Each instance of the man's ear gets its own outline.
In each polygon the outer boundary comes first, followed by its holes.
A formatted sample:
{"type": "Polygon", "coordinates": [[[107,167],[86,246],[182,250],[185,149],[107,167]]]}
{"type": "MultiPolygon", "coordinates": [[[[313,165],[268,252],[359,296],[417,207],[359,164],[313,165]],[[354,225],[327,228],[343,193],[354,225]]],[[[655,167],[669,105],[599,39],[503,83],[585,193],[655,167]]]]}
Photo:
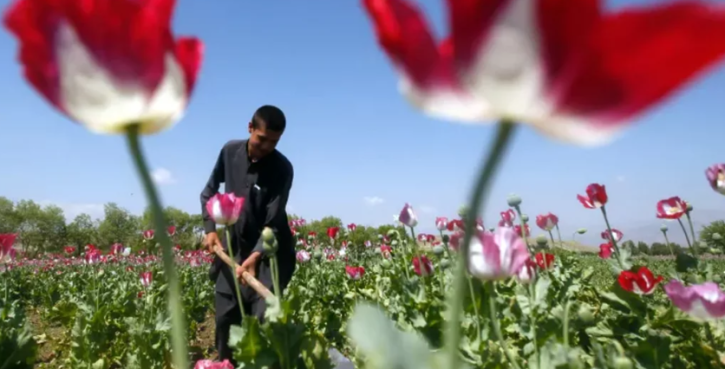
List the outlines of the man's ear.
{"type": "Polygon", "coordinates": [[[253,130],[253,122],[250,121],[248,124],[248,132],[251,134],[253,130]]]}

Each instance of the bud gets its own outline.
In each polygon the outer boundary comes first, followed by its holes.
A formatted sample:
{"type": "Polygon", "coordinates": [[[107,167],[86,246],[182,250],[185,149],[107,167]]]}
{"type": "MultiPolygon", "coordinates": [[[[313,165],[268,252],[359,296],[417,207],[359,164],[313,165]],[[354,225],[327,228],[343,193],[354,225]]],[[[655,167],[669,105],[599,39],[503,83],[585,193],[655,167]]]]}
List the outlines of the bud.
{"type": "Polygon", "coordinates": [[[524,214],[521,215],[521,220],[525,223],[526,223],[530,220],[529,219],[528,215],[524,214]]]}
{"type": "Polygon", "coordinates": [[[686,210],[687,212],[691,212],[693,209],[693,207],[691,203],[686,201],[685,204],[686,202],[686,210]]]}
{"type": "Polygon", "coordinates": [[[447,235],[443,235],[442,240],[443,242],[447,244],[450,240],[450,236],[446,234],[447,235]]]}
{"type": "Polygon", "coordinates": [[[387,232],[387,236],[391,238],[398,236],[398,231],[394,229],[392,229],[387,232]]]}
{"type": "Polygon", "coordinates": [[[318,260],[322,259],[323,255],[323,253],[321,251],[317,250],[313,253],[313,257],[317,260],[318,260]]]}
{"type": "Polygon", "coordinates": [[[577,314],[579,319],[583,323],[587,325],[593,323],[595,318],[593,312],[592,314],[591,307],[587,304],[582,304],[579,308],[577,314]]]}
{"type": "Polygon", "coordinates": [[[507,199],[508,205],[511,207],[515,207],[513,208],[520,206],[520,205],[522,201],[520,197],[514,194],[511,194],[507,199]]]}
{"type": "Polygon", "coordinates": [[[544,236],[538,236],[536,239],[536,243],[539,247],[543,248],[547,246],[548,242],[547,238],[544,236]]]}
{"type": "Polygon", "coordinates": [[[712,281],[719,284],[720,283],[722,282],[722,277],[718,274],[717,274],[712,277],[712,281]]]}
{"type": "Polygon", "coordinates": [[[458,214],[461,219],[465,219],[467,217],[468,213],[468,207],[464,205],[460,207],[458,211],[458,214]]]}
{"type": "Polygon", "coordinates": [[[722,236],[718,233],[713,233],[712,235],[712,239],[715,240],[721,240],[722,238],[722,236]]]}
{"type": "Polygon", "coordinates": [[[631,360],[629,358],[622,356],[623,357],[619,357],[615,358],[614,363],[614,368],[617,369],[631,369],[633,368],[633,364],[631,360]]]}
{"type": "Polygon", "coordinates": [[[274,233],[272,229],[266,226],[262,232],[262,237],[264,242],[267,243],[271,243],[274,239],[274,233]]]}
{"type": "Polygon", "coordinates": [[[439,245],[435,245],[432,250],[434,254],[439,256],[440,255],[444,253],[444,250],[443,246],[439,245]]]}
{"type": "Polygon", "coordinates": [[[567,355],[568,369],[582,369],[586,368],[586,367],[581,358],[580,352],[577,351],[579,350],[571,350],[567,355]]]}
{"type": "Polygon", "coordinates": [[[586,233],[587,231],[587,229],[583,228],[581,228],[577,230],[577,233],[581,235],[582,234],[586,233]]]}
{"type": "Polygon", "coordinates": [[[278,248],[278,243],[276,239],[272,239],[274,240],[271,242],[263,242],[263,250],[264,250],[266,254],[271,255],[269,254],[274,254],[277,252],[278,248]]]}
{"type": "Polygon", "coordinates": [[[448,269],[450,266],[450,261],[448,259],[444,259],[440,261],[440,265],[439,263],[441,269],[448,269]]]}
{"type": "Polygon", "coordinates": [[[390,260],[386,259],[383,259],[381,263],[381,266],[385,268],[387,268],[391,266],[391,264],[390,260]]]}
{"type": "Polygon", "coordinates": [[[662,224],[660,228],[661,231],[663,232],[667,232],[668,230],[668,228],[666,224],[662,224]]]}
{"type": "Polygon", "coordinates": [[[495,232],[495,228],[489,228],[489,232],[493,232],[491,233],[495,232]]]}

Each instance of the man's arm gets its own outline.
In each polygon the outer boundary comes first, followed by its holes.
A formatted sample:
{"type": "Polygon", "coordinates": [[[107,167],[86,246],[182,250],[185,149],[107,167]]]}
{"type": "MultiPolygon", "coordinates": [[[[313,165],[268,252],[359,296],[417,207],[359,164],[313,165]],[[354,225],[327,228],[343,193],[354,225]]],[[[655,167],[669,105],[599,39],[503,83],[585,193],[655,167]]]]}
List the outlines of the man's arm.
{"type": "Polygon", "coordinates": [[[222,148],[218,158],[209,179],[200,195],[202,213],[202,217],[204,225],[205,233],[216,232],[216,225],[214,221],[211,217],[206,208],[206,205],[210,198],[214,196],[218,191],[221,183],[225,182],[225,173],[224,156],[225,148],[222,148]]]}
{"type": "MultiPolygon", "coordinates": [[[[290,163],[288,170],[289,172],[284,182],[277,192],[270,200],[267,206],[267,215],[263,227],[270,227],[273,231],[275,235],[278,239],[279,229],[281,225],[287,224],[286,211],[286,207],[293,180],[293,168],[290,163]]],[[[252,252],[252,253],[259,252],[261,255],[263,252],[263,238],[260,236],[252,252]]]]}

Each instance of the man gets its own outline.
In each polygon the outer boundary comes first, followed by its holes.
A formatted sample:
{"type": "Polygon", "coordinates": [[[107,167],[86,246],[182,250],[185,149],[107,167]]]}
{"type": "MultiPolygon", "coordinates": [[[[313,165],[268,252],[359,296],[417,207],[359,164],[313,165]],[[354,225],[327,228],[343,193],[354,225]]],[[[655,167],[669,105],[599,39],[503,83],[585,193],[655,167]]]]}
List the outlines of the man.
{"type": "MultiPolygon", "coordinates": [[[[282,111],[277,107],[266,105],[257,110],[248,125],[249,139],[229,141],[222,149],[209,179],[201,195],[202,214],[206,235],[204,243],[210,252],[216,244],[226,249],[227,240],[221,240],[217,233],[215,224],[206,210],[205,204],[219,189],[221,183],[225,183],[225,192],[232,192],[237,196],[244,197],[245,201],[242,212],[231,233],[231,255],[240,266],[236,271],[236,277],[240,279],[242,302],[246,315],[254,316],[263,321],[266,306],[264,300],[240,278],[245,271],[258,278],[262,284],[273,290],[269,262],[263,255],[261,232],[267,226],[273,230],[279,245],[277,253],[280,288],[284,289],[291,278],[296,264],[293,239],[287,220],[286,206],[293,179],[293,167],[286,157],[275,149],[286,127],[286,120],[282,111]]],[[[210,270],[210,277],[216,284],[215,302],[216,314],[216,344],[220,360],[232,359],[232,352],[228,344],[230,327],[241,323],[241,313],[239,309],[230,268],[216,256],[210,270]]]]}

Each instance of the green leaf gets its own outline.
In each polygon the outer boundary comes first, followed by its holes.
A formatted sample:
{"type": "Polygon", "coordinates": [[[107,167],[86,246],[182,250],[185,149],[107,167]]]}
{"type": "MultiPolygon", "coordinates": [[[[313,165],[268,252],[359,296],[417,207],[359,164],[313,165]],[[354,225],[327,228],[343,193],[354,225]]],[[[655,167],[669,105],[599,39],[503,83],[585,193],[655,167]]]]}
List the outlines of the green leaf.
{"type": "Polygon", "coordinates": [[[534,292],[535,298],[534,302],[536,306],[546,307],[546,301],[548,294],[549,288],[551,284],[551,280],[547,278],[538,278],[535,285],[534,292]]]}
{"type": "Polygon", "coordinates": [[[265,300],[267,306],[265,312],[265,320],[269,322],[276,322],[284,316],[284,312],[279,299],[275,296],[272,295],[265,300]]]}
{"type": "Polygon", "coordinates": [[[647,369],[657,369],[666,367],[671,361],[670,355],[671,341],[669,337],[665,335],[656,334],[648,336],[646,340],[639,343],[633,350],[635,358],[640,366],[647,369]]]}
{"type": "Polygon", "coordinates": [[[695,270],[697,269],[699,263],[697,258],[694,257],[688,253],[684,252],[678,252],[676,256],[676,260],[675,260],[677,272],[682,273],[687,273],[690,269],[695,270]]]}
{"type": "Polygon", "coordinates": [[[599,294],[600,299],[606,304],[613,308],[622,312],[627,313],[631,312],[629,305],[626,301],[622,299],[616,294],[612,292],[603,292],[599,294]]]}
{"type": "Polygon", "coordinates": [[[348,330],[350,337],[360,351],[371,368],[422,369],[431,369],[435,368],[432,364],[432,355],[428,343],[417,333],[403,332],[397,329],[389,318],[378,308],[368,304],[358,304],[355,308],[353,315],[348,324],[348,330]]]}
{"type": "Polygon", "coordinates": [[[252,317],[248,317],[242,321],[242,326],[232,326],[230,329],[229,345],[234,349],[234,358],[238,363],[257,368],[271,365],[277,362],[277,358],[268,341],[262,334],[258,320],[252,317]]]}

